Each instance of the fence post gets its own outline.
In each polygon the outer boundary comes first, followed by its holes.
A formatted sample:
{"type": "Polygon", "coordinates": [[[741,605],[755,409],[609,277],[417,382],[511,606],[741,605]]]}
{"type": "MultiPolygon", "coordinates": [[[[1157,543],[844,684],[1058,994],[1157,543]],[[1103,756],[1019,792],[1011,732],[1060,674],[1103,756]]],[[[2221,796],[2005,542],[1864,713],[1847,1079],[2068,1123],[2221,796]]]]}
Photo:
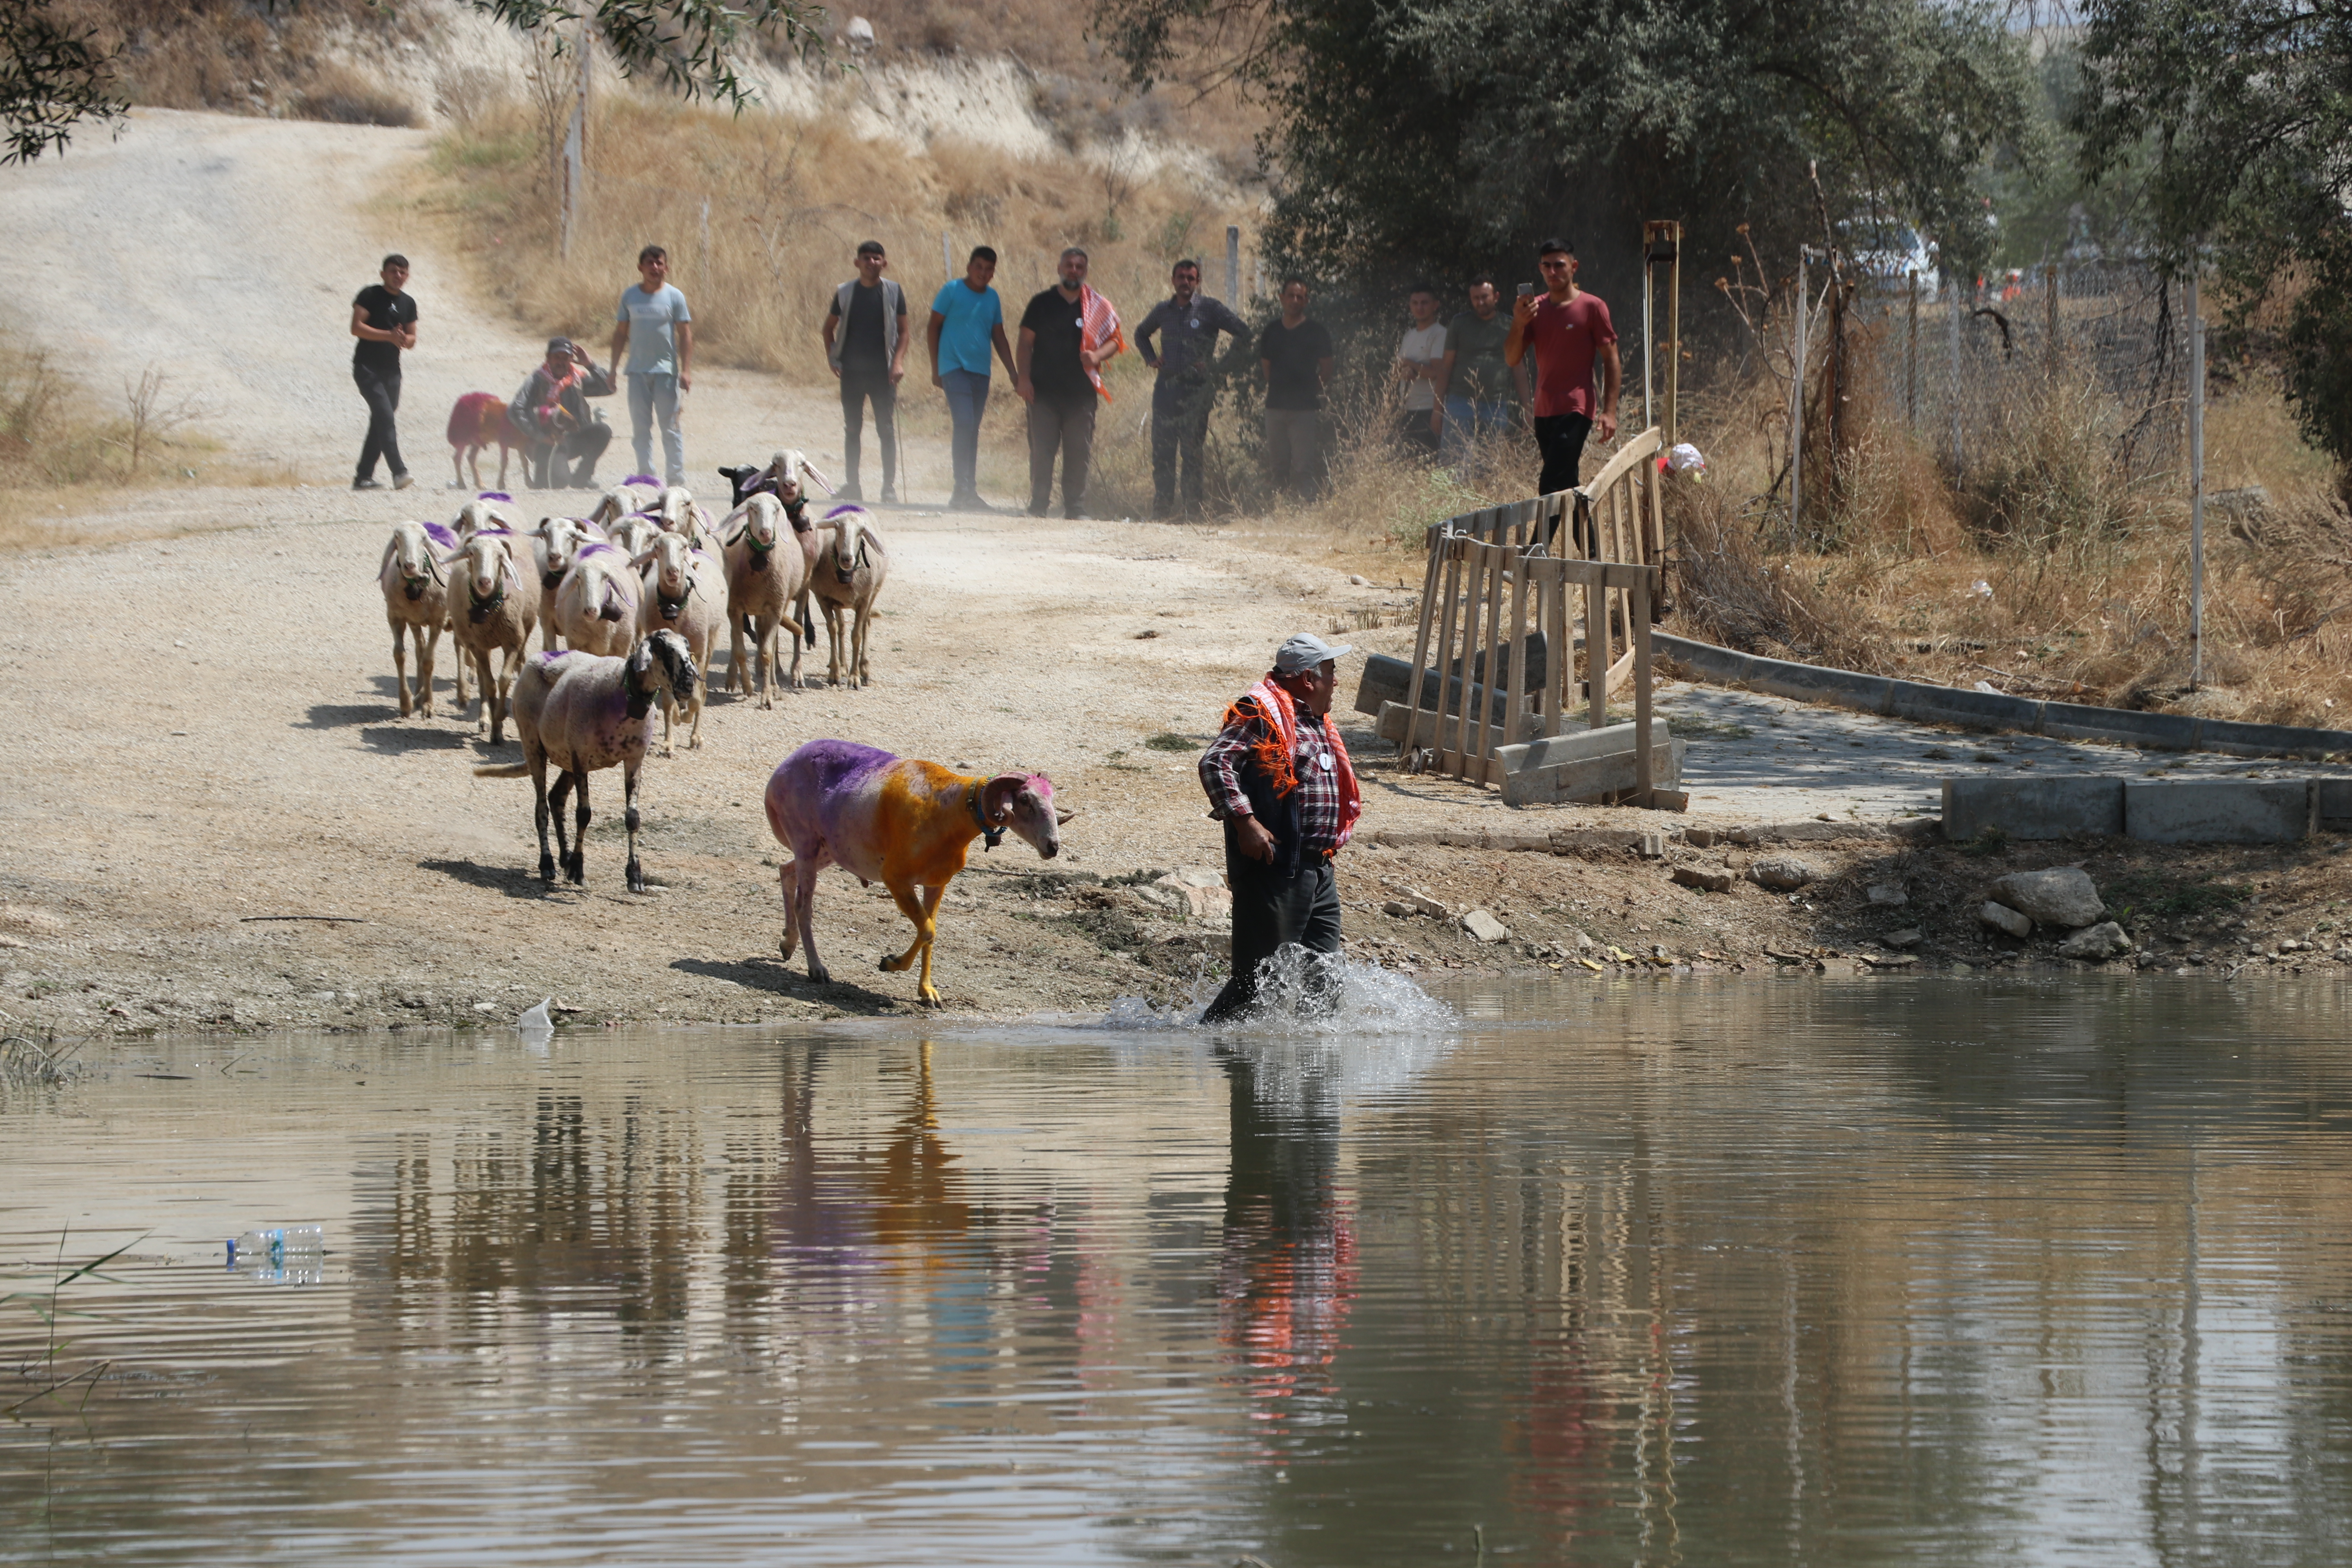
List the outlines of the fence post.
{"type": "Polygon", "coordinates": [[[2205,339],[2199,301],[2198,262],[2193,247],[2184,293],[2189,323],[2189,380],[2187,413],[2189,468],[2190,531],[2190,688],[2196,689],[2201,679],[2201,634],[2203,598],[2204,473],[2203,408],[2205,391],[2205,339]]]}
{"type": "Polygon", "coordinates": [[[1792,384],[1790,444],[1790,524],[1792,536],[1800,526],[1804,382],[1808,349],[1807,339],[1808,283],[1806,267],[1810,247],[1800,245],[1792,333],[1792,384]]]}
{"type": "Polygon", "coordinates": [[[1944,272],[1945,287],[1950,295],[1951,306],[1949,321],[1949,398],[1951,412],[1954,475],[1956,481],[1965,470],[1961,377],[1961,326],[1963,308],[1960,298],[1960,282],[1947,268],[1944,272]]]}
{"type": "Polygon", "coordinates": [[[1652,568],[1637,566],[1629,599],[1629,632],[1633,652],[1636,759],[1634,805],[1645,810],[1654,806],[1652,730],[1652,646],[1650,631],[1652,568]]]}
{"type": "Polygon", "coordinates": [[[1916,268],[1907,269],[1908,286],[1908,312],[1906,373],[1906,427],[1916,431],[1917,420],[1918,363],[1918,274],[1916,268]]]}
{"type": "Polygon", "coordinates": [[[1226,231],[1226,291],[1224,302],[1230,309],[1240,310],[1242,306],[1238,297],[1240,270],[1239,253],[1240,230],[1238,226],[1228,225],[1226,231]]]}

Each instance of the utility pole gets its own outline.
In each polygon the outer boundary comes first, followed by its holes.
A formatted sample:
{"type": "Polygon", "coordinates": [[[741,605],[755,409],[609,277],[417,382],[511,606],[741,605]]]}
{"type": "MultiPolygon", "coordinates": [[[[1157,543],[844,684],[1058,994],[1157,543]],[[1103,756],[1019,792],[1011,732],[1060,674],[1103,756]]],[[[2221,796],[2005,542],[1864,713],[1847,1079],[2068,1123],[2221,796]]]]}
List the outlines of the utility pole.
{"type": "Polygon", "coordinates": [[[1907,270],[1908,289],[1908,307],[1906,410],[1907,429],[1916,431],[1917,420],[1919,355],[1918,338],[1918,313],[1919,280],[1916,268],[1907,270]]]}
{"type": "Polygon", "coordinates": [[[560,256],[569,258],[575,228],[581,220],[584,206],[588,132],[588,110],[592,52],[590,24],[583,17],[576,47],[577,67],[573,101],[561,153],[560,207],[560,256]]]}
{"type": "Polygon", "coordinates": [[[1675,220],[1657,220],[1644,223],[1643,364],[1644,424],[1660,426],[1663,444],[1670,449],[1677,438],[1677,399],[1679,358],[1679,250],[1683,226],[1675,220]],[[1652,416],[1654,310],[1653,296],[1657,268],[1667,269],[1663,420],[1652,416]]]}

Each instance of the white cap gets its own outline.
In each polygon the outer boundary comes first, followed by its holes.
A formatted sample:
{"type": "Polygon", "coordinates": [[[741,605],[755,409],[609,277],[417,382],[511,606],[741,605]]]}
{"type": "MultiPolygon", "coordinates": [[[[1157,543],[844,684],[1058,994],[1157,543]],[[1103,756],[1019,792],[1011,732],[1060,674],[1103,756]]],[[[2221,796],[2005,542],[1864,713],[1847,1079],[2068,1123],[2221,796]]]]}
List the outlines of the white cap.
{"type": "Polygon", "coordinates": [[[1351,645],[1329,645],[1312,634],[1301,633],[1287,639],[1277,650],[1273,667],[1276,674],[1295,675],[1315,668],[1324,662],[1336,660],[1352,651],[1351,645]]]}

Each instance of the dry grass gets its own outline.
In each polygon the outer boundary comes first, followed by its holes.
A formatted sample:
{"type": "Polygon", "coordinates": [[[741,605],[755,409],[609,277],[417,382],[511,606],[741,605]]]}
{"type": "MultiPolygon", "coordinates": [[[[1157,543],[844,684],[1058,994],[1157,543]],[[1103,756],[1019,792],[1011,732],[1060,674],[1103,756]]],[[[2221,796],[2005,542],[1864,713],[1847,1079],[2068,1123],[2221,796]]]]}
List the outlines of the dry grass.
{"type": "Polygon", "coordinates": [[[209,484],[282,483],[283,474],[257,472],[221,461],[219,445],[200,432],[201,409],[179,395],[165,379],[152,371],[122,387],[114,400],[63,374],[45,353],[0,330],[0,550],[16,550],[56,542],[56,520],[110,506],[127,490],[200,480],[209,484]]]}
{"type": "Polygon", "coordinates": [[[50,0],[49,8],[62,22],[95,32],[100,46],[124,49],[117,63],[119,85],[132,103],[152,107],[285,115],[349,123],[414,124],[413,108],[331,58],[335,46],[358,41],[362,48],[389,49],[425,37],[430,18],[362,0],[305,0],[301,5],[255,5],[247,0],[50,0]]]}

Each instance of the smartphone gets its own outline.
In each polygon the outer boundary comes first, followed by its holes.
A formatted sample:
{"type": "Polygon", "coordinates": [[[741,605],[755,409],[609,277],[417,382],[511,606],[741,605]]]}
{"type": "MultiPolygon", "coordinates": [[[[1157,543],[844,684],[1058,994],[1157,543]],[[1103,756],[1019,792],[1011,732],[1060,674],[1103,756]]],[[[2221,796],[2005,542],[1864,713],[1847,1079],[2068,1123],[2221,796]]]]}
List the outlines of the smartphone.
{"type": "Polygon", "coordinates": [[[1537,285],[1530,282],[1522,282],[1517,286],[1517,294],[1520,297],[1531,296],[1537,292],[1537,285]]]}

